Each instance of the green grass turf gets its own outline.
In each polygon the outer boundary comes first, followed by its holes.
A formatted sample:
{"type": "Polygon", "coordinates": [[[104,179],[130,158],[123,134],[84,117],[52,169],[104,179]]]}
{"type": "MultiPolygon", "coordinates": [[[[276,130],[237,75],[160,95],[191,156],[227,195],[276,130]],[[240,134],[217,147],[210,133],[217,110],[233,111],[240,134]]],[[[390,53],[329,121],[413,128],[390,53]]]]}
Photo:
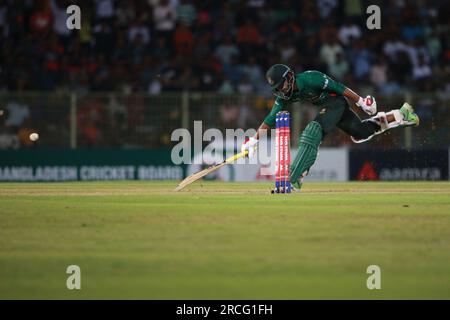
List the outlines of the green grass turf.
{"type": "Polygon", "coordinates": [[[269,193],[271,183],[261,184],[199,182],[178,193],[172,193],[175,182],[81,182],[77,183],[27,184],[0,184],[0,298],[77,299],[131,298],[136,299],[404,299],[450,299],[450,182],[385,183],[306,183],[301,194],[273,195],[269,193]],[[67,290],[66,285],[66,267],[73,264],[81,266],[81,290],[67,290]],[[381,290],[368,290],[366,269],[370,264],[381,267],[381,290]]]}

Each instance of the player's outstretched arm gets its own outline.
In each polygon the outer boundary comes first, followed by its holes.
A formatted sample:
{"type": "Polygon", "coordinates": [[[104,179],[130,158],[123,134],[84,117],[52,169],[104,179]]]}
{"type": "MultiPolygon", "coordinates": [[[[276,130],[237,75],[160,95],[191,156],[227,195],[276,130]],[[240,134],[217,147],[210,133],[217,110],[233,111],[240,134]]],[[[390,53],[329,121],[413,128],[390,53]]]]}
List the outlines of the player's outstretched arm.
{"type": "Polygon", "coordinates": [[[365,98],[363,98],[350,89],[346,88],[343,93],[343,95],[360,107],[361,107],[363,111],[370,115],[372,115],[376,114],[377,110],[377,106],[376,101],[374,97],[369,95],[365,98]]]}
{"type": "Polygon", "coordinates": [[[259,140],[259,137],[265,133],[267,133],[267,129],[268,131],[270,128],[270,126],[264,122],[263,122],[258,129],[255,135],[255,138],[259,140]]]}
{"type": "Polygon", "coordinates": [[[305,72],[307,84],[311,87],[318,90],[322,90],[330,92],[335,94],[342,95],[346,97],[360,107],[367,113],[370,115],[374,115],[377,111],[376,104],[374,97],[370,96],[363,98],[347,87],[341,83],[334,80],[327,75],[319,71],[308,71],[305,72]]]}
{"type": "Polygon", "coordinates": [[[250,138],[245,140],[241,147],[241,153],[248,149],[248,157],[251,158],[256,152],[257,145],[259,140],[261,136],[266,135],[267,137],[267,130],[275,126],[276,114],[280,111],[285,107],[285,102],[278,98],[275,101],[273,106],[269,114],[267,115],[254,136],[250,138]]]}
{"type": "Polygon", "coordinates": [[[270,129],[269,125],[263,122],[258,129],[255,135],[245,140],[241,147],[241,152],[248,150],[248,158],[252,158],[256,151],[256,148],[259,141],[259,139],[262,135],[266,134],[266,130],[270,129]]]}

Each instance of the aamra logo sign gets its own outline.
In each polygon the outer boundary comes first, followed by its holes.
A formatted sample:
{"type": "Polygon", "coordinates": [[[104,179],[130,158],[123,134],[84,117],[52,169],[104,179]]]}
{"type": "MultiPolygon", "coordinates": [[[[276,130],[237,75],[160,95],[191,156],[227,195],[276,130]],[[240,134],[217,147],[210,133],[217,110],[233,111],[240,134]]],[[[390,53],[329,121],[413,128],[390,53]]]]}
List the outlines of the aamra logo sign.
{"type": "Polygon", "coordinates": [[[384,181],[407,180],[428,180],[432,181],[439,180],[447,180],[449,177],[449,161],[448,150],[415,150],[411,151],[403,150],[383,150],[381,153],[380,150],[350,150],[350,180],[379,180],[384,181]]]}
{"type": "Polygon", "coordinates": [[[378,175],[370,161],[366,161],[362,167],[358,174],[357,179],[358,180],[362,181],[363,180],[379,180],[379,179],[378,175]]]}

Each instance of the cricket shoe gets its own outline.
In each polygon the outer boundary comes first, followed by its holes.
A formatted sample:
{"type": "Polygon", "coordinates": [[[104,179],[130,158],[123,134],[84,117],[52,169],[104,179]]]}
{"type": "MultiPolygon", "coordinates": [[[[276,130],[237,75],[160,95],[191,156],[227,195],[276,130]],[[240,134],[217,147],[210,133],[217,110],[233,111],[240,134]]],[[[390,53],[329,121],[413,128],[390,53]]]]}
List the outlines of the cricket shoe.
{"type": "Polygon", "coordinates": [[[309,169],[303,173],[297,181],[293,182],[291,182],[292,190],[295,192],[300,192],[302,187],[304,178],[308,175],[309,171],[309,169]]]}
{"type": "Polygon", "coordinates": [[[301,190],[301,188],[303,183],[302,181],[298,181],[292,184],[291,185],[292,192],[300,192],[301,190]]]}
{"type": "Polygon", "coordinates": [[[419,116],[415,113],[411,105],[406,102],[405,102],[401,108],[400,107],[400,112],[402,113],[404,120],[404,121],[403,125],[408,126],[418,126],[420,122],[419,116]]]}
{"type": "Polygon", "coordinates": [[[304,177],[300,177],[297,181],[293,183],[291,181],[291,187],[293,192],[300,192],[303,184],[303,181],[304,177]]]}

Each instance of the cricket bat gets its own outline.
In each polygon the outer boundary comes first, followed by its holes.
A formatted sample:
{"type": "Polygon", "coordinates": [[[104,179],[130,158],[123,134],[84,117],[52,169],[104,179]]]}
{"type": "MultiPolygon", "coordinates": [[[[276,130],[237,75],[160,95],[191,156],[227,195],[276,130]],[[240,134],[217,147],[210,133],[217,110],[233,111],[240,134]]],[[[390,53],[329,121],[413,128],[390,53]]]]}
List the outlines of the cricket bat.
{"type": "Polygon", "coordinates": [[[240,158],[244,157],[248,154],[248,150],[247,149],[246,151],[239,153],[228,158],[222,162],[218,164],[214,165],[211,166],[198,172],[194,173],[190,175],[178,184],[177,187],[173,190],[177,192],[181,190],[192,183],[198,180],[212,172],[213,172],[219,169],[225,165],[233,162],[240,158]]]}

